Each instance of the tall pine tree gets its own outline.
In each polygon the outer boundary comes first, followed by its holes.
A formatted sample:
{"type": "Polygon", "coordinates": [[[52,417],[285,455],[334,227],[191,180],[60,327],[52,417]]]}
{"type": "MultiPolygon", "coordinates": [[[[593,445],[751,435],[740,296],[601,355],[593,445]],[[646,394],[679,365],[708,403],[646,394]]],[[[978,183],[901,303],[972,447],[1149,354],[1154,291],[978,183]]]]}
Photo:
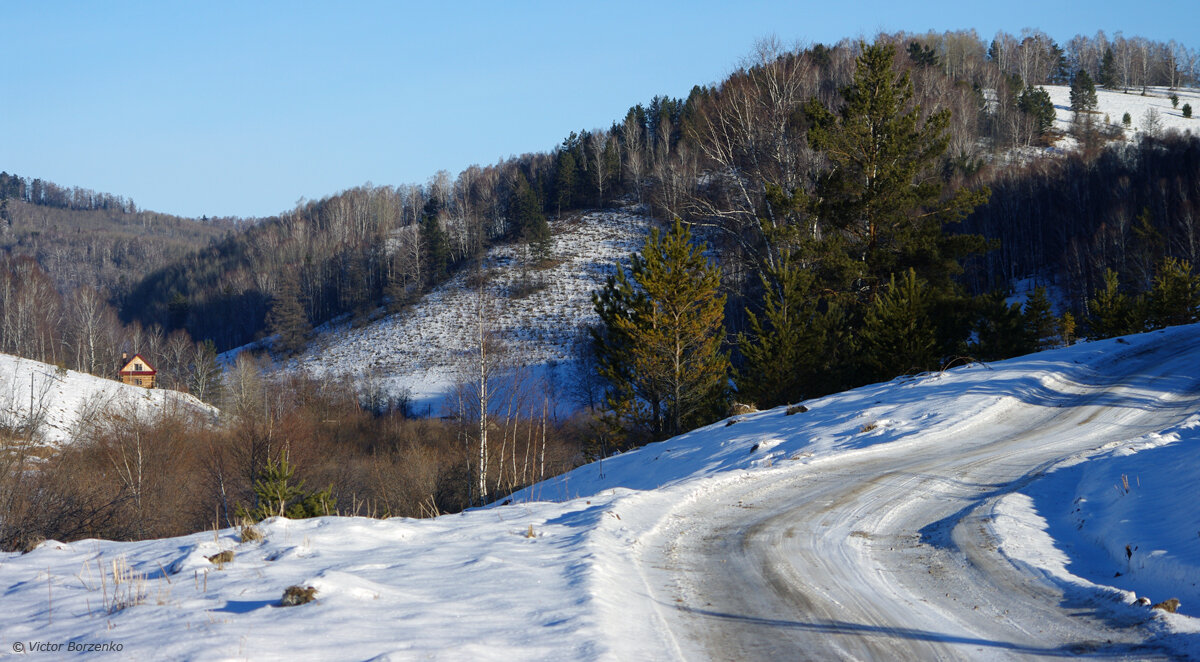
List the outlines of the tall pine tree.
{"type": "Polygon", "coordinates": [[[425,273],[428,285],[434,285],[441,281],[447,274],[451,258],[449,244],[438,217],[441,208],[441,204],[434,195],[426,204],[423,213],[420,228],[420,240],[425,266],[425,273]]]}
{"type": "Polygon", "coordinates": [[[719,294],[719,269],[704,256],[705,246],[692,244],[690,232],[677,219],[671,231],[664,235],[655,229],[640,253],[632,255],[629,276],[621,269],[607,281],[603,290],[594,296],[595,307],[604,325],[593,334],[601,375],[608,383],[607,401],[610,411],[625,416],[653,438],[669,437],[713,420],[721,414],[728,386],[729,360],[722,348],[724,296],[719,294]]]}
{"type": "Polygon", "coordinates": [[[868,300],[890,275],[911,269],[938,288],[950,288],[950,277],[961,270],[957,259],[984,248],[983,239],[972,235],[951,235],[943,232],[944,225],[957,222],[990,195],[988,189],[970,190],[962,188],[945,195],[943,178],[939,174],[940,161],[949,144],[949,110],[936,111],[922,122],[922,108],[913,102],[913,86],[908,73],[898,73],[893,67],[895,49],[892,44],[863,45],[852,84],[843,90],[845,104],[835,115],[814,98],[804,109],[813,125],[808,134],[810,145],[831,161],[831,168],[819,178],[812,206],[819,219],[846,234],[851,239],[847,249],[860,266],[852,285],[868,300]]]}

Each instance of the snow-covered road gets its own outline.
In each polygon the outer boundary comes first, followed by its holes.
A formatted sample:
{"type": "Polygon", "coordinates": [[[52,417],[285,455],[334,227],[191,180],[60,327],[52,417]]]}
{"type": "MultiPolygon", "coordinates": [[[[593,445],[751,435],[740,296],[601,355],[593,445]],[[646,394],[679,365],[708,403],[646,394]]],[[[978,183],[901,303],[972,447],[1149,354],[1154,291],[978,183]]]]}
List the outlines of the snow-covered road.
{"type": "Polygon", "coordinates": [[[1165,659],[1169,653],[1144,644],[1143,618],[1130,615],[1096,592],[1072,592],[1012,557],[994,527],[997,503],[1059,461],[1179,423],[1196,409],[1200,396],[1200,377],[1181,359],[1200,351],[1200,333],[1193,332],[1177,341],[1136,348],[1084,379],[1060,379],[1053,386],[1020,392],[977,415],[932,426],[906,440],[834,454],[821,461],[731,481],[675,509],[641,546],[639,569],[670,635],[667,647],[686,658],[702,651],[712,659],[953,659],[1057,658],[1088,654],[1109,658],[1165,659]]]}

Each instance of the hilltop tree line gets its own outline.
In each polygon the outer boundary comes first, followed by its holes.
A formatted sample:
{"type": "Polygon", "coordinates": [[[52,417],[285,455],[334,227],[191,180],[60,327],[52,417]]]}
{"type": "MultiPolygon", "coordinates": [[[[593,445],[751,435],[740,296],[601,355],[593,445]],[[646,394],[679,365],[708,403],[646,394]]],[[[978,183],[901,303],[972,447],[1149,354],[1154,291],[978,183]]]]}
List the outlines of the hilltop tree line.
{"type": "Polygon", "coordinates": [[[51,182],[37,178],[31,178],[0,171],[0,200],[10,199],[23,201],[34,205],[73,210],[101,210],[133,215],[137,210],[137,206],[131,199],[107,193],[101,193],[88,189],[77,187],[63,187],[51,182]]]}
{"type": "MultiPolygon", "coordinates": [[[[149,276],[118,301],[123,318],[188,330],[194,337],[212,338],[222,350],[280,331],[272,307],[304,310],[303,321],[290,313],[292,337],[303,338],[305,329],[344,314],[364,315],[382,304],[400,308],[499,241],[523,241],[532,256],[550,251],[545,221],[589,207],[639,203],[664,224],[677,217],[697,225],[720,255],[734,325],[742,329],[746,302],[759,296],[757,271],[778,261],[766,239],[775,228],[801,223],[797,210],[774,201],[812,186],[828,164],[807,139],[810,119],[801,109],[812,99],[834,108],[853,76],[860,46],[852,41],[793,50],[769,41],[760,44],[745,64],[717,86],[696,86],[686,98],[659,97],[633,107],[610,127],[574,132],[550,153],[529,153],[451,175],[442,171],[422,185],[363,186],[308,203],[253,226],[149,276]]],[[[1049,129],[1054,110],[1037,85],[1068,82],[1078,69],[1099,73],[1107,49],[1126,59],[1129,85],[1183,84],[1196,80],[1196,54],[1176,43],[1163,44],[1139,38],[1076,37],[1063,47],[1040,31],[1028,30],[1017,36],[1001,33],[986,42],[973,32],[881,35],[878,40],[896,46],[896,67],[913,81],[912,100],[925,114],[946,111],[948,145],[938,164],[940,176],[949,184],[985,185],[997,172],[986,165],[994,152],[1038,141],[1049,129]]]]}
{"type": "Polygon", "coordinates": [[[135,285],[150,273],[182,258],[237,228],[239,219],[191,219],[140,209],[123,197],[79,188],[64,188],[50,182],[0,172],[0,248],[8,255],[33,257],[51,277],[60,291],[65,292],[84,285],[107,292],[109,300],[116,303],[135,285]]]}
{"type": "MultiPolygon", "coordinates": [[[[633,259],[630,277],[620,269],[594,298],[602,323],[593,333],[593,362],[607,384],[593,452],[602,453],[673,435],[725,415],[731,376],[738,396],[763,407],[789,403],[900,375],[938,369],[961,361],[1001,359],[1072,341],[1080,331],[1071,310],[1056,318],[1044,288],[1039,288],[1024,305],[1007,303],[1004,288],[972,294],[962,268],[967,259],[983,265],[999,243],[958,225],[989,202],[990,189],[943,174],[952,142],[950,109],[926,110],[915,100],[913,76],[896,67],[897,48],[890,42],[862,46],[852,81],[830,107],[814,96],[798,109],[808,147],[822,163],[815,177],[789,190],[769,182],[762,186],[766,204],[745,210],[745,218],[709,216],[710,228],[735,235],[750,263],[760,298],[745,305],[746,330],[726,342],[719,270],[678,219],[664,240],[656,231],[633,259]]],[[[1155,198],[1179,227],[1168,240],[1145,208],[1134,227],[1098,235],[1100,254],[1069,272],[1085,283],[1092,270],[1118,265],[1137,276],[1130,294],[1120,288],[1118,272],[1106,268],[1101,285],[1083,289],[1083,331],[1095,339],[1197,320],[1200,313],[1200,280],[1187,260],[1177,259],[1195,222],[1188,207],[1194,182],[1196,139],[1174,137],[1172,144],[1144,141],[1139,148],[1116,149],[1092,160],[1093,172],[1111,182],[1113,169],[1143,166],[1157,184],[1180,192],[1155,198]],[[1103,254],[1120,243],[1121,253],[1103,254]]],[[[755,184],[752,176],[725,173],[727,185],[742,196],[755,184]]],[[[1034,236],[1022,239],[1030,252],[1054,247],[1034,236]]],[[[1090,237],[1073,237],[1059,225],[1058,230],[1076,248],[1090,237]]],[[[1025,275],[1042,266],[1035,256],[1027,258],[1025,275]]],[[[1004,234],[1010,239],[1029,228],[1009,228],[1004,234]]],[[[1127,188],[1112,194],[1137,201],[1127,188]]]]}

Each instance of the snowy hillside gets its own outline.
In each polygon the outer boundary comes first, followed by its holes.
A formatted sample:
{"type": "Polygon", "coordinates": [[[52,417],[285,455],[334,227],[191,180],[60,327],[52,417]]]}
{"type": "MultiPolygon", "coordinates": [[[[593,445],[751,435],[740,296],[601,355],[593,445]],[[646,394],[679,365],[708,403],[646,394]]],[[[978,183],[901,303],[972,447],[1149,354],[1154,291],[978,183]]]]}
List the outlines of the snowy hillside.
{"type": "MultiPolygon", "coordinates": [[[[572,360],[572,346],[584,325],[596,322],[590,295],[616,267],[642,245],[647,219],[623,211],[599,211],[551,224],[555,239],[549,268],[529,271],[529,278],[545,284],[542,289],[521,297],[515,291],[522,277],[516,245],[497,246],[489,251],[483,267],[492,277],[487,289],[486,307],[490,328],[506,351],[506,362],[543,373],[551,364],[572,360]]],[[[473,319],[477,292],[466,283],[471,274],[463,270],[405,311],[355,329],[346,323],[325,327],[298,362],[299,366],[317,375],[328,373],[370,376],[379,379],[387,390],[396,394],[407,388],[418,406],[430,406],[436,416],[438,404],[455,383],[469,378],[469,363],[477,332],[473,319]]]]}
{"type": "Polygon", "coordinates": [[[74,437],[84,419],[108,413],[126,413],[134,409],[144,412],[163,411],[171,407],[187,407],[206,414],[216,414],[216,409],[189,395],[171,390],[141,388],[71,370],[59,372],[55,366],[0,353],[0,424],[9,429],[24,428],[32,410],[40,423],[37,435],[41,442],[54,445],[68,441],[74,437]]]}
{"type": "MultiPolygon", "coordinates": [[[[1102,123],[1107,116],[1109,124],[1120,126],[1125,112],[1131,116],[1131,126],[1126,131],[1126,139],[1133,140],[1147,130],[1147,113],[1152,110],[1157,115],[1161,131],[1173,129],[1200,135],[1200,89],[1184,88],[1172,91],[1165,88],[1150,88],[1146,96],[1141,96],[1139,88],[1128,93],[1097,88],[1097,108],[1096,119],[1102,123]],[[1182,109],[1186,103],[1193,107],[1193,118],[1183,118],[1182,109]],[[1173,93],[1179,97],[1178,108],[1173,108],[1169,96],[1173,93]]],[[[1070,132],[1075,115],[1070,109],[1070,86],[1046,85],[1046,89],[1056,110],[1055,129],[1065,134],[1070,132]]]]}
{"type": "Polygon", "coordinates": [[[515,503],[427,520],[342,518],[265,521],[263,541],[243,541],[234,529],[138,543],[48,541],[27,555],[0,554],[0,584],[8,587],[0,630],[23,647],[84,643],[121,645],[118,657],[173,659],[740,659],[781,654],[770,646],[810,646],[815,657],[875,657],[889,651],[898,659],[981,659],[1078,656],[1137,658],[1200,655],[1200,552],[1197,513],[1188,500],[1200,483],[1200,449],[1200,326],[1194,325],[873,385],[785,408],[743,415],[582,468],[513,496],[515,503]],[[760,616],[727,611],[721,600],[751,600],[788,586],[804,593],[796,605],[760,616]],[[1140,596],[1182,599],[1181,614],[1169,614],[1133,603],[1140,596]],[[315,603],[279,607],[285,587],[315,587],[315,603]],[[746,565],[737,558],[762,544],[781,551],[746,565]],[[727,542],[716,557],[696,556],[696,549],[727,542]],[[758,539],[749,536],[776,520],[784,528],[758,539]],[[773,587],[746,586],[743,567],[773,587]],[[220,566],[206,559],[225,549],[236,555],[220,566]],[[706,593],[727,574],[734,587],[706,593]],[[935,522],[912,529],[925,516],[935,522]]]}

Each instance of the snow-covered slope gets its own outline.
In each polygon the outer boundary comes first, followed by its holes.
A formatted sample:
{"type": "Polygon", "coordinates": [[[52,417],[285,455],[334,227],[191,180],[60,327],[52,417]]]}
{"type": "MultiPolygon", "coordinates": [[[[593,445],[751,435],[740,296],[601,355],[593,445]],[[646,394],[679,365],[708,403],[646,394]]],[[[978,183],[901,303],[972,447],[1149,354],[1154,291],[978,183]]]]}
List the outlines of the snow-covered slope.
{"type": "Polygon", "coordinates": [[[111,413],[126,414],[133,410],[145,413],[167,410],[172,407],[185,407],[202,414],[213,415],[217,410],[190,395],[170,390],[141,388],[71,370],[59,372],[55,366],[0,353],[0,424],[9,429],[26,428],[31,410],[40,422],[37,431],[37,439],[46,444],[56,445],[69,441],[77,434],[83,421],[95,416],[111,413]]]}
{"type": "MultiPolygon", "coordinates": [[[[1158,116],[1160,132],[1171,129],[1200,135],[1200,90],[1193,88],[1184,88],[1173,90],[1156,87],[1148,89],[1146,96],[1142,96],[1139,88],[1128,93],[1097,88],[1097,99],[1096,120],[1102,123],[1106,117],[1111,124],[1120,126],[1125,113],[1130,114],[1131,124],[1126,131],[1126,139],[1133,140],[1146,130],[1147,111],[1153,110],[1158,116]],[[1193,118],[1183,118],[1182,109],[1186,103],[1193,107],[1193,118]],[[1178,107],[1173,107],[1168,97],[1173,93],[1179,97],[1178,107]]],[[[1064,133],[1070,133],[1075,114],[1070,109],[1070,86],[1046,85],[1046,89],[1056,110],[1055,129],[1064,133]]]]}
{"type": "MultiPolygon", "coordinates": [[[[606,276],[640,246],[646,232],[647,219],[625,211],[597,211],[550,224],[555,237],[550,268],[529,271],[529,278],[544,283],[544,288],[522,297],[514,293],[522,278],[517,246],[507,245],[491,248],[483,265],[491,277],[486,296],[490,332],[496,335],[509,363],[541,372],[553,365],[572,360],[572,347],[582,327],[596,320],[590,294],[601,287],[606,276]]],[[[356,328],[346,323],[324,327],[297,364],[316,375],[330,373],[368,376],[379,380],[384,388],[394,394],[407,390],[419,407],[430,406],[433,412],[455,383],[470,378],[470,353],[477,344],[474,317],[477,292],[466,283],[471,274],[465,271],[454,276],[404,311],[356,328]]]]}
{"type": "MultiPolygon", "coordinates": [[[[1190,583],[1200,574],[1199,522],[1189,500],[1200,484],[1197,466],[1200,326],[1189,326],[874,385],[804,403],[807,410],[789,415],[785,408],[744,415],[584,467],[513,496],[515,503],[427,520],[342,518],[266,521],[263,541],[243,542],[233,529],[138,543],[48,541],[27,555],[0,554],[0,585],[7,586],[0,625],[9,645],[113,642],[122,656],[143,659],[697,659],[713,654],[700,638],[677,629],[679,619],[700,618],[706,633],[733,623],[758,634],[762,642],[810,632],[824,642],[848,638],[925,647],[942,656],[977,658],[1114,654],[1094,639],[1041,649],[1041,628],[1005,633],[1016,645],[985,631],[962,637],[942,625],[893,631],[853,622],[853,597],[820,608],[843,608],[841,624],[808,623],[804,610],[748,620],[705,610],[669,572],[680,547],[657,547],[687,521],[703,539],[706,520],[767,515],[755,501],[725,503],[734,495],[794,491],[800,500],[822,509],[821,484],[865,495],[882,483],[898,481],[912,497],[936,505],[958,493],[978,493],[994,506],[988,517],[967,520],[988,542],[979,552],[1045,593],[1071,597],[1039,606],[1069,620],[1102,612],[1115,639],[1145,641],[1122,650],[1133,657],[1199,654],[1198,593],[1190,583]],[[998,487],[924,471],[945,461],[975,468],[991,452],[1008,471],[1020,471],[1021,452],[1047,452],[1037,433],[1045,420],[1082,448],[998,487]],[[1132,604],[1134,594],[1183,600],[1182,614],[1166,614],[1132,604]],[[286,586],[314,586],[317,602],[294,607],[277,606],[286,586]],[[869,481],[846,469],[882,459],[891,472],[869,481]],[[1085,440],[1096,431],[1124,436],[1091,449],[1085,440]],[[217,567],[204,557],[233,549],[235,560],[217,567]],[[1161,417],[1178,422],[1147,432],[1144,423],[1161,417]]],[[[933,568],[970,584],[971,570],[936,561],[950,552],[920,541],[906,553],[900,543],[943,534],[889,529],[868,509],[853,512],[855,531],[812,551],[884,583],[926,576],[921,564],[931,564],[927,591],[942,586],[933,568]],[[883,545],[911,555],[908,575],[867,565],[867,551],[883,545]]],[[[839,530],[841,523],[797,520],[777,544],[797,544],[839,530]]],[[[978,618],[999,623],[1030,606],[1016,591],[978,618]]],[[[822,582],[814,568],[804,580],[822,582]]],[[[872,508],[895,509],[895,499],[872,508]]]]}

